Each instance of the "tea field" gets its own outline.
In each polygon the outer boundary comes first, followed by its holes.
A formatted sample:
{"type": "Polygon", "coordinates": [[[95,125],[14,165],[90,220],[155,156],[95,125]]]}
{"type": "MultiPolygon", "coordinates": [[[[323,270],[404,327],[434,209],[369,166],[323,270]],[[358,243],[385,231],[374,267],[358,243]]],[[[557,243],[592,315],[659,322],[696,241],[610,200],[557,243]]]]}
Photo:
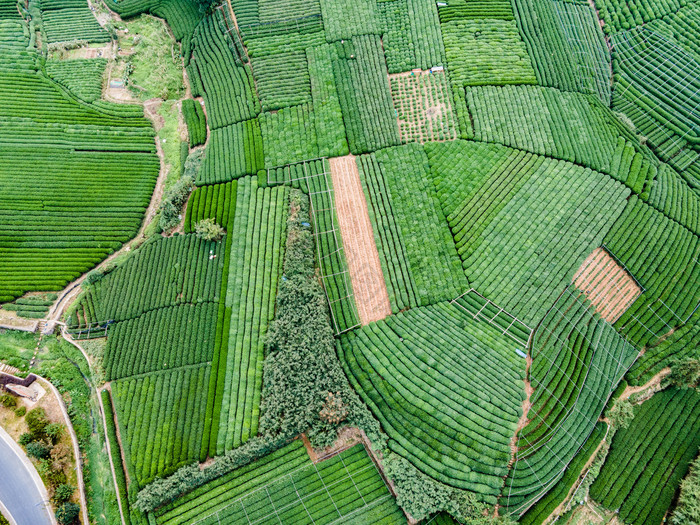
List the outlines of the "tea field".
{"type": "MultiPolygon", "coordinates": [[[[93,429],[92,444],[82,443],[86,490],[74,499],[94,525],[256,524],[571,523],[690,524],[700,519],[689,504],[697,477],[700,356],[700,3],[686,0],[0,0],[0,334],[15,329],[41,332],[37,349],[47,337],[72,341],[89,396],[89,407],[103,424],[93,429]]],[[[10,381],[3,371],[40,366],[0,343],[0,386],[10,381]]],[[[62,525],[71,523],[64,501],[52,492],[49,501],[62,525]]]]}

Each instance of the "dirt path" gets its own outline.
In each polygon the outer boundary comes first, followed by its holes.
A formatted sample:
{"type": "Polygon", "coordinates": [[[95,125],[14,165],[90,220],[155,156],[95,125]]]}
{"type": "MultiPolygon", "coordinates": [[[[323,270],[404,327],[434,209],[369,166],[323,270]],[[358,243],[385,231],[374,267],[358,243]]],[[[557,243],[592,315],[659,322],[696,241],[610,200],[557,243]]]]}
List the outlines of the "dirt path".
{"type": "MultiPolygon", "coordinates": [[[[552,518],[558,516],[563,513],[570,500],[583,482],[583,478],[579,483],[574,483],[565,498],[542,523],[549,523],[552,518]]],[[[588,459],[579,473],[579,479],[585,471],[584,480],[588,470],[590,468],[601,449],[605,445],[610,428],[609,425],[604,437],[588,459]]]]}
{"type": "Polygon", "coordinates": [[[639,386],[627,386],[621,396],[621,399],[628,399],[632,395],[645,391],[645,390],[658,387],[663,379],[669,374],[671,370],[670,367],[666,367],[659,372],[649,380],[646,384],[639,386]]]}
{"type": "Polygon", "coordinates": [[[330,164],[338,219],[353,289],[361,324],[365,325],[391,315],[391,308],[367,207],[365,196],[360,181],[358,169],[353,155],[330,159],[330,164]]]}
{"type": "MultiPolygon", "coordinates": [[[[157,135],[155,141],[160,164],[160,172],[149,205],[147,209],[140,229],[136,236],[99,264],[93,270],[102,269],[118,256],[131,250],[134,245],[142,242],[145,238],[144,233],[146,229],[155,218],[163,196],[165,183],[168,173],[163,152],[157,135]]],[[[52,330],[65,311],[80,293],[82,283],[86,277],[87,272],[66,287],[59,295],[58,299],[51,308],[47,317],[47,329],[52,330]]],[[[145,114],[149,117],[149,111],[145,109],[145,114]]],[[[154,127],[158,124],[154,121],[154,127]]],[[[156,111],[155,115],[159,117],[156,111]]]]}
{"type": "Polygon", "coordinates": [[[508,465],[509,469],[513,465],[517,451],[517,447],[518,435],[521,430],[526,427],[530,420],[528,417],[528,413],[531,406],[531,397],[534,391],[528,379],[527,379],[532,363],[532,357],[528,354],[526,361],[526,369],[525,373],[524,386],[526,394],[526,398],[522,404],[522,414],[519,420],[514,434],[511,440],[510,446],[511,450],[511,458],[508,465]]]}

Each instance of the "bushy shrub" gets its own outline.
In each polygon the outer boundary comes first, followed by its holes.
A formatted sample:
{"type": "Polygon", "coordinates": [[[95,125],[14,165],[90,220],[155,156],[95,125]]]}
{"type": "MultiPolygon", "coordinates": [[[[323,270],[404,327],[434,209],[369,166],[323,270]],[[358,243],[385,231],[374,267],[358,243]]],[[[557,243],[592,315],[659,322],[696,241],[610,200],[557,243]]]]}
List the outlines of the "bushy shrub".
{"type": "Polygon", "coordinates": [[[23,417],[27,412],[26,406],[22,405],[15,410],[15,415],[18,417],[23,417]]]}
{"type": "Polygon", "coordinates": [[[77,522],[80,512],[80,507],[76,503],[70,502],[66,502],[56,510],[56,517],[60,525],[71,525],[77,522]]]}
{"type": "Polygon", "coordinates": [[[46,435],[51,441],[55,445],[61,438],[64,432],[64,426],[58,423],[51,423],[46,426],[44,431],[46,435]]]}
{"type": "Polygon", "coordinates": [[[627,428],[634,417],[633,407],[629,400],[625,399],[626,400],[618,400],[608,411],[607,415],[612,425],[617,428],[627,428]]]}
{"type": "Polygon", "coordinates": [[[43,436],[46,428],[49,423],[43,408],[37,407],[28,412],[25,419],[30,432],[35,438],[43,436]]]}
{"type": "Polygon", "coordinates": [[[225,233],[224,228],[218,224],[212,218],[208,218],[202,220],[195,224],[195,230],[197,237],[206,241],[219,241],[225,233]]]}
{"type": "Polygon", "coordinates": [[[69,484],[60,484],[56,489],[54,493],[54,499],[56,503],[60,504],[69,501],[75,491],[75,487],[69,484]]]}
{"type": "Polygon", "coordinates": [[[87,274],[85,278],[85,284],[90,285],[94,284],[99,281],[104,277],[104,272],[98,269],[96,269],[91,271],[87,274]]]}
{"type": "Polygon", "coordinates": [[[697,386],[700,381],[700,360],[689,358],[685,358],[685,359],[677,361],[671,366],[671,371],[667,379],[670,384],[679,388],[692,388],[697,386]]]}
{"type": "Polygon", "coordinates": [[[421,520],[437,512],[444,511],[456,517],[464,524],[473,525],[501,524],[505,525],[515,523],[507,517],[484,516],[484,511],[488,510],[486,504],[478,502],[476,494],[451,487],[437,482],[417,469],[409,461],[389,451],[384,458],[385,473],[394,483],[397,495],[397,503],[415,519],[421,520]]]}
{"type": "Polygon", "coordinates": [[[49,446],[42,442],[37,441],[33,441],[26,445],[27,455],[34,458],[39,459],[45,459],[49,457],[51,450],[49,446]]]}
{"type": "Polygon", "coordinates": [[[15,408],[17,405],[17,401],[15,397],[9,394],[3,394],[1,395],[0,396],[0,405],[7,408],[15,408]]]}
{"type": "Polygon", "coordinates": [[[700,521],[700,456],[698,456],[691,465],[689,473],[681,484],[680,494],[676,508],[671,518],[672,525],[697,525],[700,521]]]}
{"type": "Polygon", "coordinates": [[[160,218],[159,222],[160,226],[163,231],[168,231],[176,226],[181,221],[180,213],[194,185],[194,178],[185,175],[181,178],[166,192],[160,207],[160,218]]]}

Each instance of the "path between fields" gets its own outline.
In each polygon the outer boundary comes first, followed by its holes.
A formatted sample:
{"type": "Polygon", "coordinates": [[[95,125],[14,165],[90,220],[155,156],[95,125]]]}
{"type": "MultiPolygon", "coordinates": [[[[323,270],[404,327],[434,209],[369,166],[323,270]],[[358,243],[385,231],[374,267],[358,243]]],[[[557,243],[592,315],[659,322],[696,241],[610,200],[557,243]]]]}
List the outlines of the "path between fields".
{"type": "MultiPolygon", "coordinates": [[[[142,242],[145,238],[144,232],[156,216],[164,194],[164,187],[169,171],[166,165],[163,151],[159,140],[156,135],[155,142],[160,165],[160,170],[149,205],[145,213],[141,228],[135,237],[126,243],[119,249],[105,259],[92,270],[98,270],[103,268],[120,255],[131,250],[134,244],[142,242]]],[[[47,328],[51,331],[66,309],[79,294],[81,290],[81,284],[87,276],[86,272],[66,287],[59,295],[58,299],[51,308],[47,317],[47,328]]],[[[152,99],[144,103],[144,111],[146,116],[152,119],[156,134],[158,129],[157,110],[152,111],[150,107],[158,102],[163,102],[159,99],[152,99]]]]}
{"type": "MultiPolygon", "coordinates": [[[[666,367],[655,375],[646,384],[639,386],[627,386],[619,398],[621,400],[627,399],[632,395],[651,389],[655,390],[661,382],[670,372],[670,368],[666,367]]],[[[610,422],[607,417],[601,419],[608,424],[608,431],[601,442],[589,458],[579,473],[579,479],[583,472],[588,470],[601,449],[607,442],[607,437],[610,430],[610,422]]],[[[566,497],[562,502],[542,523],[549,523],[553,517],[560,515],[564,508],[565,504],[567,504],[581,483],[577,483],[572,486],[566,497]]]]}
{"type": "MultiPolygon", "coordinates": [[[[554,510],[542,523],[549,523],[552,517],[560,515],[569,501],[573,496],[575,492],[580,486],[582,482],[573,484],[565,498],[554,510]]],[[[578,475],[580,479],[581,474],[589,469],[603,446],[607,443],[606,441],[610,426],[609,426],[604,437],[588,459],[578,475]]]]}
{"type": "Polygon", "coordinates": [[[385,318],[391,314],[391,307],[369,216],[367,204],[360,180],[357,166],[353,154],[348,156],[329,159],[334,190],[335,202],[344,250],[347,260],[354,295],[360,319],[362,325],[385,318]]]}
{"type": "Polygon", "coordinates": [[[632,395],[642,392],[648,389],[652,388],[656,389],[661,382],[671,371],[670,367],[666,367],[653,376],[646,384],[639,386],[627,386],[620,397],[622,399],[628,399],[632,395]]]}

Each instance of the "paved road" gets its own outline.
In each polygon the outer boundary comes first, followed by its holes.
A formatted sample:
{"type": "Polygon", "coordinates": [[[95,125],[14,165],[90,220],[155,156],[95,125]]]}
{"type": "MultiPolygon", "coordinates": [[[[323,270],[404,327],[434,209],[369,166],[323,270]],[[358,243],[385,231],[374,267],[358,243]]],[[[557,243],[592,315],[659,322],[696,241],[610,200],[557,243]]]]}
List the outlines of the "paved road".
{"type": "Polygon", "coordinates": [[[17,525],[50,525],[55,522],[44,504],[47,498],[46,490],[37,473],[18,445],[14,442],[4,429],[0,428],[0,500],[12,517],[17,525]]]}

